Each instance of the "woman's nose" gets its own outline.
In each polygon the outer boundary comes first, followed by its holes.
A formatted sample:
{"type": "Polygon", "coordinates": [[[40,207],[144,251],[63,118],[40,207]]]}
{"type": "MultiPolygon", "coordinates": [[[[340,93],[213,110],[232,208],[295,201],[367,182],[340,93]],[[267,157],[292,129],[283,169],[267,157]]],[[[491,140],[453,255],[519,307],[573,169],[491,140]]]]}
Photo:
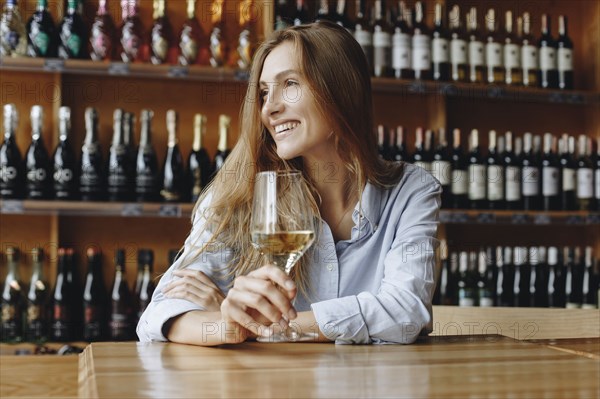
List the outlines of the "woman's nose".
{"type": "Polygon", "coordinates": [[[265,102],[263,105],[263,110],[267,115],[271,115],[282,111],[284,107],[284,103],[281,91],[273,87],[265,100],[265,102]]]}

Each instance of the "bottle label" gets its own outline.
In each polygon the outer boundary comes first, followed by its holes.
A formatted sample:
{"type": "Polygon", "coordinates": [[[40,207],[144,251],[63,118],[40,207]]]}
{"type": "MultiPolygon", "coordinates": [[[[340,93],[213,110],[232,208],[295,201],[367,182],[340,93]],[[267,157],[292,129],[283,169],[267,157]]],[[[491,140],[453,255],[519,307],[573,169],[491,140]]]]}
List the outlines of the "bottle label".
{"type": "Polygon", "coordinates": [[[450,44],[450,62],[454,65],[467,64],[467,45],[465,40],[457,39],[453,39],[450,44]]]}
{"type": "Polygon", "coordinates": [[[53,319],[56,321],[69,322],[71,321],[71,317],[70,313],[69,308],[68,306],[59,304],[55,304],[53,308],[53,319]]]}
{"type": "Polygon", "coordinates": [[[423,169],[428,172],[431,172],[431,163],[426,162],[422,162],[418,161],[413,163],[415,164],[414,165],[419,167],[423,169]]]}
{"type": "Polygon", "coordinates": [[[9,195],[9,194],[4,193],[4,190],[10,190],[14,194],[13,190],[16,189],[18,182],[18,169],[13,166],[9,166],[3,163],[0,167],[0,186],[3,192],[2,196],[9,195]]]}
{"type": "Polygon", "coordinates": [[[541,47],[539,50],[540,70],[557,70],[556,52],[555,48],[547,47],[541,47]]]}
{"type": "Polygon", "coordinates": [[[593,197],[593,188],[594,184],[593,180],[594,174],[593,170],[589,168],[579,168],[577,171],[577,199],[589,199],[593,197]]]}
{"type": "Polygon", "coordinates": [[[522,169],[522,192],[523,196],[537,196],[539,193],[539,170],[537,167],[525,166],[522,169]]]}
{"type": "Polygon", "coordinates": [[[538,70],[538,52],[537,47],[530,45],[524,45],[521,49],[521,53],[522,67],[524,71],[533,70],[538,70]]]}
{"type": "Polygon", "coordinates": [[[565,168],[563,169],[562,170],[562,185],[563,191],[575,191],[576,187],[575,183],[576,181],[576,177],[575,170],[570,168],[565,168]]]}
{"type": "Polygon", "coordinates": [[[448,40],[444,38],[434,38],[432,41],[432,61],[435,63],[445,63],[449,62],[449,57],[448,40]]]}
{"type": "Polygon", "coordinates": [[[190,37],[186,37],[186,38],[182,40],[180,44],[181,54],[183,58],[186,62],[186,64],[195,64],[198,55],[199,47],[198,42],[194,39],[190,37]]]}
{"type": "Polygon", "coordinates": [[[521,62],[520,58],[521,54],[520,49],[518,45],[513,43],[514,44],[506,44],[504,47],[504,65],[506,69],[516,69],[521,67],[521,62]]]}
{"type": "Polygon", "coordinates": [[[411,52],[410,45],[411,37],[405,33],[400,33],[398,32],[393,35],[392,58],[392,63],[393,69],[397,70],[404,69],[411,69],[411,52]]]}
{"type": "Polygon", "coordinates": [[[483,165],[476,164],[478,165],[469,165],[469,200],[481,200],[485,199],[486,193],[486,167],[483,165]]]}
{"type": "Polygon", "coordinates": [[[65,44],[67,48],[71,55],[72,56],[76,57],[80,55],[81,48],[82,42],[81,37],[75,34],[71,34],[68,38],[65,44]]]}
{"type": "Polygon", "coordinates": [[[494,305],[493,299],[488,297],[480,297],[479,302],[479,306],[482,307],[493,307],[494,305]]]}
{"type": "Polygon", "coordinates": [[[521,199],[521,183],[520,168],[515,166],[506,166],[506,201],[517,201],[521,199]]]}
{"type": "Polygon", "coordinates": [[[487,67],[500,67],[503,65],[502,58],[503,54],[502,49],[502,44],[495,42],[486,43],[485,49],[486,51],[486,63],[487,67]]]}
{"type": "Polygon", "coordinates": [[[431,66],[431,44],[430,37],[426,35],[421,34],[413,35],[412,42],[412,65],[414,70],[425,71],[430,70],[431,66]]]}
{"type": "Polygon", "coordinates": [[[487,195],[489,201],[498,201],[504,199],[504,171],[503,167],[496,165],[490,165],[487,169],[487,195]]]}
{"type": "Polygon", "coordinates": [[[558,51],[558,70],[561,71],[572,71],[573,69],[573,64],[572,49],[563,48],[559,48],[558,51]]]}
{"type": "Polygon", "coordinates": [[[375,48],[380,47],[384,47],[386,48],[391,47],[391,37],[389,33],[384,31],[382,31],[380,27],[377,27],[374,32],[373,35],[373,45],[375,48]]]}
{"type": "Polygon", "coordinates": [[[544,167],[543,169],[542,180],[543,184],[542,191],[542,195],[546,197],[559,195],[559,169],[555,167],[544,167]]]}
{"type": "Polygon", "coordinates": [[[459,297],[458,306],[463,307],[471,307],[475,306],[475,302],[474,298],[473,298],[464,292],[464,288],[459,291],[459,297]]]}
{"type": "Polygon", "coordinates": [[[452,176],[452,170],[450,162],[444,161],[432,161],[432,175],[439,181],[442,186],[446,186],[450,185],[452,176]]]}
{"type": "Polygon", "coordinates": [[[354,37],[361,47],[369,47],[373,46],[373,37],[372,33],[366,30],[356,30],[354,34],[354,37]]]}
{"type": "Polygon", "coordinates": [[[468,47],[469,58],[469,62],[471,66],[484,66],[484,47],[482,42],[478,41],[470,41],[468,47]]]}
{"type": "Polygon", "coordinates": [[[109,51],[112,47],[111,38],[101,30],[96,27],[92,27],[92,37],[90,41],[92,48],[91,56],[93,60],[98,61],[103,60],[110,56],[109,51]]]}
{"type": "Polygon", "coordinates": [[[462,195],[467,194],[468,190],[468,176],[467,171],[463,170],[452,170],[452,178],[451,191],[453,195],[462,195]]]}
{"type": "Polygon", "coordinates": [[[167,57],[168,46],[168,42],[165,38],[158,34],[154,34],[152,37],[152,41],[153,61],[155,63],[161,63],[165,61],[167,57]]]}
{"type": "Polygon", "coordinates": [[[66,184],[70,183],[73,179],[74,175],[74,171],[73,170],[69,168],[55,167],[55,170],[53,176],[54,182],[60,184],[66,184]]]}
{"type": "Polygon", "coordinates": [[[36,49],[36,53],[42,56],[46,55],[48,50],[48,46],[50,41],[49,37],[46,33],[42,32],[38,32],[33,38],[33,44],[36,49]]]}
{"type": "Polygon", "coordinates": [[[599,200],[600,200],[600,168],[595,170],[595,198],[599,200]]]}

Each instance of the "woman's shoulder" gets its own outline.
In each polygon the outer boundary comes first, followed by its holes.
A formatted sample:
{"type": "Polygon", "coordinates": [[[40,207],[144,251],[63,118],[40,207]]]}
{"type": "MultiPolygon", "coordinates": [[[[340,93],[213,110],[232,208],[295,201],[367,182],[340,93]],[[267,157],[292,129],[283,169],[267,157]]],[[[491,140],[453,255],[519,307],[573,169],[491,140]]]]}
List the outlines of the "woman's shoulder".
{"type": "Polygon", "coordinates": [[[397,183],[393,186],[391,191],[401,192],[405,193],[410,192],[418,192],[441,191],[441,186],[437,179],[429,172],[422,168],[413,164],[403,162],[401,165],[402,171],[398,178],[397,183]]]}

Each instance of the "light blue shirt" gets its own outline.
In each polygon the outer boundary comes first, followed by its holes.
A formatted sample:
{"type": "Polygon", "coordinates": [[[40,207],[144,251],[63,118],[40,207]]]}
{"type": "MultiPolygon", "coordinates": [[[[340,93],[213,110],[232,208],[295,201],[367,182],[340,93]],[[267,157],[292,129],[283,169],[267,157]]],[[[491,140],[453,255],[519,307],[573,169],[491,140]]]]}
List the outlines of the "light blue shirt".
{"type": "MultiPolygon", "coordinates": [[[[436,179],[419,167],[405,163],[404,175],[393,188],[382,189],[368,183],[352,215],[355,224],[349,240],[334,241],[330,228],[324,221],[319,239],[310,255],[313,259],[306,264],[309,268],[309,294],[298,296],[295,306],[298,311],[312,310],[321,331],[330,339],[339,344],[350,343],[362,344],[373,343],[413,343],[422,331],[430,331],[432,323],[431,301],[434,288],[435,251],[438,245],[437,234],[441,187],[436,179]]],[[[201,310],[201,307],[186,300],[165,298],[160,290],[175,277],[171,273],[195,247],[194,242],[208,242],[209,233],[199,234],[203,218],[198,216],[186,241],[183,254],[169,269],[158,284],[151,302],[138,323],[137,332],[141,341],[166,341],[161,328],[170,319],[191,310],[201,310]]],[[[223,266],[232,259],[233,251],[215,248],[203,253],[189,268],[202,271],[214,281],[224,293],[228,292],[230,280],[224,279],[223,266]]]]}

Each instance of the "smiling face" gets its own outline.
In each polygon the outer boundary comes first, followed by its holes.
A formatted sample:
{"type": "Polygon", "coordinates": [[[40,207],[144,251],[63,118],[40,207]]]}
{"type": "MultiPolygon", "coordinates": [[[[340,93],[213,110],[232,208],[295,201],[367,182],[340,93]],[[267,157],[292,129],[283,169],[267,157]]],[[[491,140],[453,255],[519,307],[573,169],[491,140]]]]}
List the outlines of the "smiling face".
{"type": "Polygon", "coordinates": [[[298,157],[323,159],[324,157],[335,153],[332,133],[333,129],[328,120],[324,118],[315,98],[314,93],[307,81],[300,71],[300,61],[292,43],[287,41],[275,47],[265,59],[260,78],[260,89],[262,105],[261,110],[261,120],[275,142],[278,156],[283,159],[288,160],[298,157]]]}

